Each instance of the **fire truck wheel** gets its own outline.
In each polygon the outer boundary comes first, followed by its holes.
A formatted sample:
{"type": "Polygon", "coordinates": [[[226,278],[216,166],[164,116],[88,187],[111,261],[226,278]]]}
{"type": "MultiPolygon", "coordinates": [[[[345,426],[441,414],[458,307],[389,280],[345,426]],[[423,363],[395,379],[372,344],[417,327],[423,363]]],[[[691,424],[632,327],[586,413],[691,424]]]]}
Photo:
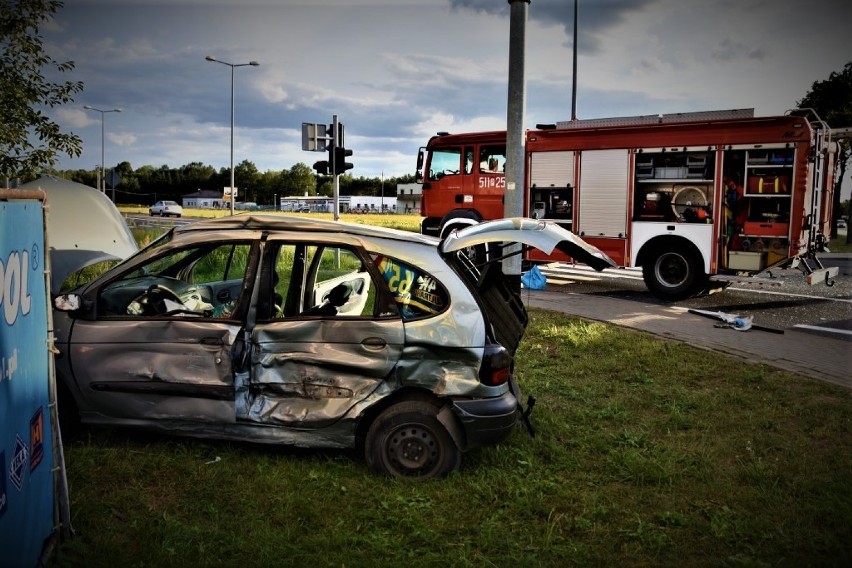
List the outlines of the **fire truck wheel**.
{"type": "Polygon", "coordinates": [[[646,285],[651,292],[664,299],[671,300],[676,300],[688,297],[702,287],[706,278],[704,274],[700,260],[696,253],[683,247],[677,247],[668,249],[654,251],[643,265],[643,278],[646,285]]]}

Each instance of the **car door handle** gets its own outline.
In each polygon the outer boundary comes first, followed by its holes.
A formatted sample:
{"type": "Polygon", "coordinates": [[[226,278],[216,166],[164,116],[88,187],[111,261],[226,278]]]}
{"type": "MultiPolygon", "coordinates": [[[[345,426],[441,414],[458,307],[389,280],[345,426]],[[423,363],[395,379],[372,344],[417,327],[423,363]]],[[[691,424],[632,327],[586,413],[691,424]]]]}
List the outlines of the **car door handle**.
{"type": "Polygon", "coordinates": [[[370,337],[362,340],[362,345],[367,348],[376,350],[385,348],[387,346],[387,342],[383,339],[379,337],[370,337]]]}
{"type": "Polygon", "coordinates": [[[217,346],[223,346],[224,342],[221,338],[215,337],[205,337],[200,340],[200,344],[204,345],[217,346]]]}

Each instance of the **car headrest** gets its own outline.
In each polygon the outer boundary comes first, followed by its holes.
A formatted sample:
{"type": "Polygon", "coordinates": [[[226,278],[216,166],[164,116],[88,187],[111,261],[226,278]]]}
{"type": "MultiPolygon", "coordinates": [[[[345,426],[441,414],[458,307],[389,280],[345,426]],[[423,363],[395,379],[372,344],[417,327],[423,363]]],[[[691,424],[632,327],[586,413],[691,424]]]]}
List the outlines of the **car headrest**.
{"type": "Polygon", "coordinates": [[[337,307],[343,306],[349,299],[354,289],[352,282],[345,282],[337,285],[329,291],[326,297],[326,302],[331,305],[337,307]]]}

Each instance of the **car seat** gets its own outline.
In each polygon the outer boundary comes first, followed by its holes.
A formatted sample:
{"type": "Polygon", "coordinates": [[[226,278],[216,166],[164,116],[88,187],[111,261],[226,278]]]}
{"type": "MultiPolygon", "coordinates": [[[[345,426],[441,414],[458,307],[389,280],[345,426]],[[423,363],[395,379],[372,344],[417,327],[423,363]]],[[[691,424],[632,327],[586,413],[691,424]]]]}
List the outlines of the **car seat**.
{"type": "MultiPolygon", "coordinates": [[[[322,303],[302,312],[300,316],[334,316],[338,314],[338,309],[347,303],[355,289],[356,282],[348,281],[339,284],[332,288],[325,296],[322,303]]],[[[360,288],[363,281],[356,281],[360,288]]]]}
{"type": "Polygon", "coordinates": [[[273,296],[272,317],[278,318],[283,317],[283,308],[284,300],[282,295],[277,292],[277,287],[279,283],[279,276],[277,272],[273,272],[272,285],[273,296]]]}

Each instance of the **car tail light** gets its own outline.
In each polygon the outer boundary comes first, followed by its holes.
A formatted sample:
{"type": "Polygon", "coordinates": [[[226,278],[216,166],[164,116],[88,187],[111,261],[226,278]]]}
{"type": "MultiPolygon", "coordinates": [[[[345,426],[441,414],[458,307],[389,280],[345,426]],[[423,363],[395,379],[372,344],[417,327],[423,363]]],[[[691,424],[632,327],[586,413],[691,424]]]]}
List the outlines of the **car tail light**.
{"type": "Polygon", "coordinates": [[[508,351],[502,346],[498,344],[490,344],[486,346],[482,364],[479,374],[481,383],[491,386],[497,386],[506,383],[509,379],[511,374],[512,358],[508,351]]]}

